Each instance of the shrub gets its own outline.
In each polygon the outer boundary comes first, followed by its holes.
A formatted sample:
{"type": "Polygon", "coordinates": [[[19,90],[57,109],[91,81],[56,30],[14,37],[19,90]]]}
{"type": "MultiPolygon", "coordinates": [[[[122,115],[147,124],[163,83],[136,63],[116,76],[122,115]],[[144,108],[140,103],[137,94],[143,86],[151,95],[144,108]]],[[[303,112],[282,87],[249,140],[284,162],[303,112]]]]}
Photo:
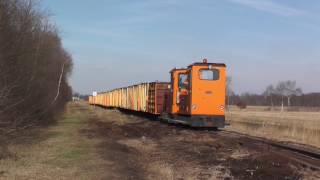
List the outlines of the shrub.
{"type": "Polygon", "coordinates": [[[246,109],[247,108],[247,104],[244,102],[241,101],[236,104],[238,108],[242,109],[246,109]]]}

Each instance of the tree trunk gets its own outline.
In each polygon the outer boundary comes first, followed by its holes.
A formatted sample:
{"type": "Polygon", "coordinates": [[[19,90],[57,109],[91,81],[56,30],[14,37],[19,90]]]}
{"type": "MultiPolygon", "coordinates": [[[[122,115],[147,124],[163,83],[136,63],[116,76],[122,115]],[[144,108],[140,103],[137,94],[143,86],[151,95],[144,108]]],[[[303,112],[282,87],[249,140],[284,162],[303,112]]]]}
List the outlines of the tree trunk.
{"type": "Polygon", "coordinates": [[[51,104],[55,103],[55,102],[58,98],[60,92],[60,88],[63,74],[64,73],[64,69],[65,63],[63,63],[61,71],[59,78],[58,86],[57,93],[54,99],[51,104]]]}
{"type": "Polygon", "coordinates": [[[281,107],[281,112],[283,112],[284,108],[284,99],[282,95],[282,100],[281,104],[282,102],[281,107]]]}
{"type": "Polygon", "coordinates": [[[273,97],[271,95],[271,108],[273,109],[274,108],[273,97]]]}
{"type": "Polygon", "coordinates": [[[291,102],[290,101],[291,97],[289,96],[287,97],[288,103],[288,107],[292,106],[291,105],[291,102]]]}
{"type": "Polygon", "coordinates": [[[229,110],[230,102],[230,95],[227,96],[228,99],[227,104],[228,102],[227,106],[227,110],[229,110]]]}

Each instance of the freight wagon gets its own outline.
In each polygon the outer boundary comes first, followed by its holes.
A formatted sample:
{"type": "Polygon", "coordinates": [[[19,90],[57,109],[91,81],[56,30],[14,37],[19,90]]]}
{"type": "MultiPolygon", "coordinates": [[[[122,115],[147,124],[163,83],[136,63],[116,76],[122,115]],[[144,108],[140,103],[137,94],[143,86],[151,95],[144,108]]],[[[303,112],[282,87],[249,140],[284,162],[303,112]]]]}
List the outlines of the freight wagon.
{"type": "Polygon", "coordinates": [[[156,115],[161,119],[171,123],[179,123],[188,125],[194,127],[212,127],[221,128],[225,126],[225,117],[226,69],[226,65],[221,63],[208,63],[206,59],[199,63],[190,64],[187,68],[177,69],[170,70],[171,78],[171,82],[158,82],[144,83],[140,84],[99,93],[95,96],[89,96],[89,104],[105,107],[119,108],[123,109],[148,113],[156,115]]]}
{"type": "Polygon", "coordinates": [[[164,108],[165,96],[169,94],[170,83],[162,82],[153,82],[149,83],[144,83],[127,87],[117,89],[107,92],[98,93],[96,97],[90,96],[89,99],[89,103],[93,105],[98,105],[103,107],[116,108],[120,108],[130,110],[137,111],[154,114],[154,115],[158,115],[164,112],[164,108]]]}

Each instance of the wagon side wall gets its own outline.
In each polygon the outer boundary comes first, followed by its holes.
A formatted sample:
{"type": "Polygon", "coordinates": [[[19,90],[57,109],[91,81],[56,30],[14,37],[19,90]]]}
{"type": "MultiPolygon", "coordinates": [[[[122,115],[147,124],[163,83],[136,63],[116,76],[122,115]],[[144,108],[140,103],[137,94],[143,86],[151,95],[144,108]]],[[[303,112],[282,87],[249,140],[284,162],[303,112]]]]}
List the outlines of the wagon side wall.
{"type": "Polygon", "coordinates": [[[153,114],[159,114],[164,111],[165,96],[169,91],[169,83],[150,82],[152,83],[144,83],[117,89],[107,92],[103,93],[99,93],[96,97],[90,96],[89,99],[89,104],[94,104],[106,107],[119,108],[136,111],[145,112],[153,114]]]}

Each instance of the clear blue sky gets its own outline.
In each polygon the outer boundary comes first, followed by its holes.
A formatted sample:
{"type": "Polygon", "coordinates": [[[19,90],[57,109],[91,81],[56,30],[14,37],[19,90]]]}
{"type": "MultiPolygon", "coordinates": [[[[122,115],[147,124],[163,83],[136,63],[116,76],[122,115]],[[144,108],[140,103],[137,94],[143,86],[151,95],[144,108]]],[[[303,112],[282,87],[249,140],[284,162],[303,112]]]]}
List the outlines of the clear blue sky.
{"type": "Polygon", "coordinates": [[[136,83],[156,80],[169,81],[169,71],[174,67],[184,67],[193,62],[198,61],[205,57],[212,62],[225,62],[228,67],[228,74],[232,76],[234,89],[239,93],[248,91],[258,93],[262,92],[268,84],[275,83],[281,80],[296,80],[305,92],[311,92],[320,91],[320,0],[314,0],[203,0],[80,0],[42,0],[42,6],[50,10],[53,15],[51,19],[56,23],[60,30],[65,48],[73,55],[75,67],[70,81],[75,91],[82,93],[90,93],[94,90],[101,91],[136,83]]]}

